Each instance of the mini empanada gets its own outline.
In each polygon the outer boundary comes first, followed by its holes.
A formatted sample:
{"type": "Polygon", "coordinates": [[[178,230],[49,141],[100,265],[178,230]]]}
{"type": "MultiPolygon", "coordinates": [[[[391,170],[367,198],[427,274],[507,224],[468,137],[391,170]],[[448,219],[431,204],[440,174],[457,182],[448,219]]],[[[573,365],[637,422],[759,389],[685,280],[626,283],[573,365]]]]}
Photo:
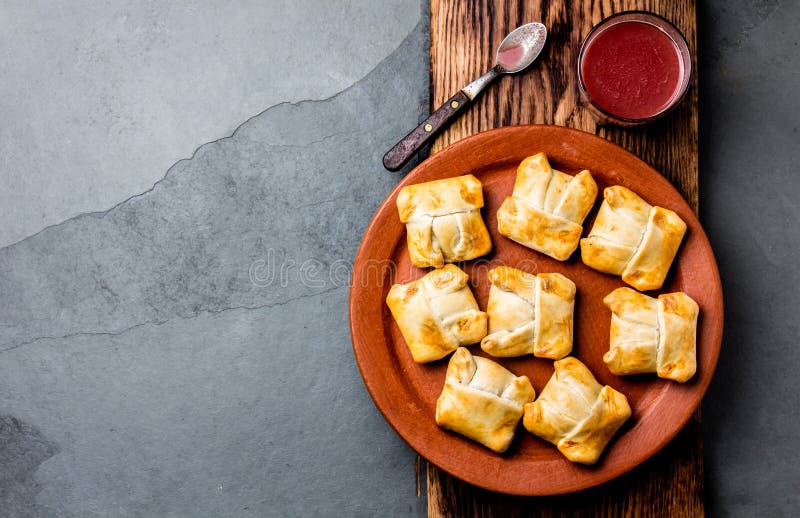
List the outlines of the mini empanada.
{"type": "Polygon", "coordinates": [[[447,265],[443,268],[432,270],[421,279],[404,284],[394,284],[389,291],[386,301],[409,348],[415,362],[421,363],[433,361],[442,358],[462,345],[469,345],[479,342],[487,333],[487,314],[480,310],[467,282],[468,278],[467,274],[454,265],[447,265]]]}
{"type": "Polygon", "coordinates": [[[635,193],[627,188],[617,185],[605,189],[603,202],[589,236],[581,240],[581,258],[586,265],[602,272],[621,276],[623,281],[640,291],[660,289],[664,281],[687,228],[685,222],[673,211],[657,206],[651,206],[635,193]]]}
{"type": "Polygon", "coordinates": [[[557,446],[560,451],[569,461],[590,465],[595,463],[611,438],[632,413],[625,396],[609,386],[601,386],[586,366],[574,357],[568,357],[554,362],[555,371],[536,401],[525,405],[523,423],[524,427],[533,434],[557,446]]]}
{"type": "Polygon", "coordinates": [[[604,303],[612,312],[610,334],[610,348],[603,358],[610,371],[617,375],[625,375],[645,373],[656,373],[660,377],[684,383],[696,373],[696,330],[699,308],[695,301],[682,292],[663,294],[656,299],[627,288],[618,288],[604,298],[604,303]]]}
{"type": "Polygon", "coordinates": [[[539,153],[523,160],[518,167],[515,184],[512,195],[506,198],[497,213],[498,229],[501,234],[525,246],[562,261],[566,260],[577,249],[582,230],[582,223],[594,203],[597,193],[597,186],[589,171],[585,170],[573,176],[552,169],[544,153],[539,153]]]}
{"type": "Polygon", "coordinates": [[[534,400],[535,392],[527,376],[517,376],[498,364],[488,359],[473,356],[466,348],[459,348],[451,358],[448,366],[444,388],[437,402],[435,419],[438,425],[474,440],[497,452],[503,453],[509,446],[514,436],[516,428],[523,413],[523,405],[534,400]]]}
{"type": "Polygon", "coordinates": [[[544,273],[533,275],[511,267],[500,266],[489,271],[488,275],[491,282],[487,311],[489,319],[489,334],[481,341],[481,348],[493,356],[508,357],[532,354],[537,357],[559,359],[572,351],[573,314],[576,289],[573,281],[558,273],[544,273]]]}
{"type": "Polygon", "coordinates": [[[396,202],[401,222],[406,223],[408,248],[412,264],[418,267],[440,267],[447,263],[469,260],[487,254],[491,249],[491,240],[480,213],[483,203],[482,184],[472,174],[407,186],[400,191],[396,202]]]}

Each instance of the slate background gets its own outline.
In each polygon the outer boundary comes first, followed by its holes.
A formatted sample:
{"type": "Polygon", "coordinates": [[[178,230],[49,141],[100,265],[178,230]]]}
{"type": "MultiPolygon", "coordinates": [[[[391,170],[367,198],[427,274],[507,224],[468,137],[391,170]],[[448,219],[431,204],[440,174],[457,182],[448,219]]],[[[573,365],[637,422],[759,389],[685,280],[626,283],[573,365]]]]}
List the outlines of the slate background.
{"type": "MultiPolygon", "coordinates": [[[[328,3],[302,0],[259,4],[5,2],[0,7],[0,122],[0,372],[0,516],[396,516],[421,514],[426,503],[415,496],[414,455],[384,422],[364,389],[351,354],[347,321],[347,271],[374,209],[403,173],[385,173],[379,163],[384,150],[418,121],[428,106],[427,5],[416,0],[340,2],[335,10],[328,3]]],[[[701,217],[717,254],[726,296],[726,334],[718,370],[703,404],[709,516],[796,516],[800,511],[800,455],[797,448],[798,290],[798,177],[798,3],[736,1],[699,4],[701,111],[701,217]]]]}

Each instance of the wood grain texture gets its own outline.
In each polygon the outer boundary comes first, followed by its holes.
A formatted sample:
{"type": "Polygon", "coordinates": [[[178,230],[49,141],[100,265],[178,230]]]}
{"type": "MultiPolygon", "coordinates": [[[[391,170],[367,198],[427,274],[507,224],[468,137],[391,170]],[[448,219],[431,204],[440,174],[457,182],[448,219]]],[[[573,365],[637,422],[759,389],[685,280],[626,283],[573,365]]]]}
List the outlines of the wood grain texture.
{"type": "MultiPolygon", "coordinates": [[[[698,132],[695,1],[689,0],[578,0],[571,1],[431,0],[431,101],[433,110],[461,88],[492,66],[496,47],[510,30],[524,23],[540,21],[549,28],[548,42],[538,61],[528,70],[516,76],[501,78],[478,98],[470,109],[434,141],[431,151],[435,152],[460,139],[490,128],[518,124],[554,124],[577,128],[600,135],[622,146],[640,157],[669,179],[697,213],[698,207],[698,132]],[[576,63],[580,44],[593,26],[609,15],[626,10],[643,10],[660,14],[675,24],[685,36],[693,55],[693,77],[687,97],[678,108],[662,120],[640,128],[599,127],[580,99],[577,83],[576,63]]],[[[559,497],[523,498],[492,493],[459,481],[427,463],[425,470],[429,517],[549,516],[578,517],[700,516],[704,515],[702,439],[699,410],[683,431],[661,452],[634,470],[612,482],[583,492],[559,497]]]]}
{"type": "Polygon", "coordinates": [[[457,91],[492,66],[495,49],[510,30],[524,23],[540,21],[548,27],[548,41],[540,57],[530,69],[515,76],[501,78],[478,98],[470,109],[434,142],[432,153],[468,135],[499,126],[537,123],[563,125],[598,134],[628,149],[670,179],[696,211],[698,201],[697,168],[698,117],[697,112],[697,77],[695,73],[686,99],[677,109],[661,121],[636,129],[597,126],[589,110],[581,104],[577,85],[576,62],[581,42],[595,24],[613,13],[635,9],[651,11],[672,21],[685,35],[694,56],[696,52],[696,27],[695,4],[690,0],[574,0],[561,2],[506,0],[431,0],[431,107],[436,108],[457,91]]]}

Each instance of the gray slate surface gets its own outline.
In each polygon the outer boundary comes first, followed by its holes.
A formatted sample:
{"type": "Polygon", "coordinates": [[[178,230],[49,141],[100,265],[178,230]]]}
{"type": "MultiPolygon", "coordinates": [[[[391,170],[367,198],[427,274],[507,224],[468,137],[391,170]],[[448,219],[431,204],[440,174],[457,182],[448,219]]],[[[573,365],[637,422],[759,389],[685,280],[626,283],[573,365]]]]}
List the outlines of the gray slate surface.
{"type": "Polygon", "coordinates": [[[398,46],[419,20],[418,0],[336,0],[239,0],[235,2],[183,0],[154,1],[130,0],[3,0],[0,4],[0,158],[5,189],[0,189],[0,246],[11,244],[43,228],[83,212],[105,210],[131,195],[148,189],[177,159],[189,156],[200,144],[228,135],[249,117],[276,103],[326,98],[358,81],[398,46]]]}
{"type": "Polygon", "coordinates": [[[417,513],[414,455],[383,420],[366,394],[351,353],[347,313],[348,273],[363,231],[376,207],[402,174],[387,174],[379,164],[383,152],[401,133],[418,122],[419,106],[427,106],[427,29],[421,22],[397,50],[360,81],[328,100],[277,105],[247,121],[230,137],[204,145],[189,159],[176,163],[154,187],[106,212],[82,215],[0,250],[0,513],[10,516],[239,516],[364,515],[417,513]]]}
{"type": "MultiPolygon", "coordinates": [[[[94,201],[134,195],[114,209],[73,218],[0,250],[0,516],[386,516],[418,514],[425,506],[415,495],[414,455],[385,423],[365,392],[352,358],[347,327],[347,270],[372,211],[401,175],[380,169],[381,152],[415,123],[427,104],[427,12],[423,5],[421,23],[392,55],[348,89],[324,101],[280,104],[246,121],[233,136],[205,145],[169,170],[120,168],[112,177],[161,179],[150,192],[125,191],[110,181],[74,198],[73,210],[95,210],[94,201]]],[[[717,253],[726,295],[726,335],[718,370],[704,405],[708,516],[797,516],[800,512],[800,455],[796,446],[800,357],[797,346],[798,179],[798,27],[800,4],[774,0],[738,1],[699,4],[701,107],[701,217],[717,253]]],[[[33,183],[2,154],[4,226],[38,230],[46,220],[27,221],[53,199],[81,185],[79,167],[58,170],[33,183]]],[[[330,75],[342,70],[337,90],[360,74],[354,62],[366,55],[378,61],[383,43],[402,34],[409,17],[401,2],[346,4],[368,10],[347,30],[344,18],[321,19],[318,25],[335,21],[348,38],[366,29],[375,41],[327,64],[330,75]],[[385,14],[399,28],[382,36],[370,22],[385,14]]],[[[102,22],[89,11],[61,13],[46,4],[8,3],[0,7],[0,24],[18,31],[41,18],[43,29],[58,30],[60,19],[102,22]],[[27,17],[9,16],[18,4],[30,10],[27,17]]],[[[1,147],[41,113],[1,105],[1,147]]],[[[33,81],[5,74],[2,89],[23,81],[31,96],[68,94],[59,81],[33,81]]],[[[132,14],[146,20],[171,20],[167,5],[148,4],[132,14]]],[[[76,131],[90,155],[123,153],[76,131]]],[[[147,33],[191,47],[193,33],[177,35],[156,26],[147,33]]],[[[274,37],[308,28],[299,18],[275,26],[274,37]]],[[[285,93],[305,88],[304,78],[280,77],[285,93]]],[[[114,41],[114,24],[85,38],[114,41]]],[[[22,158],[41,167],[47,157],[32,148],[22,158]]],[[[263,34],[247,34],[242,39],[260,44],[263,34]]],[[[39,37],[35,43],[46,48],[53,40],[39,37]]],[[[43,129],[56,139],[60,129],[43,129]]],[[[8,39],[2,49],[10,60],[8,39]]]]}
{"type": "Polygon", "coordinates": [[[700,1],[699,10],[701,61],[701,148],[700,165],[701,219],[712,243],[721,272],[726,304],[725,338],[717,371],[703,405],[709,516],[800,516],[800,451],[797,447],[800,383],[800,354],[797,310],[800,305],[799,274],[800,212],[797,201],[800,196],[800,135],[797,130],[800,123],[800,48],[797,27],[800,22],[800,2],[758,1],[716,2],[712,7],[700,1]]]}

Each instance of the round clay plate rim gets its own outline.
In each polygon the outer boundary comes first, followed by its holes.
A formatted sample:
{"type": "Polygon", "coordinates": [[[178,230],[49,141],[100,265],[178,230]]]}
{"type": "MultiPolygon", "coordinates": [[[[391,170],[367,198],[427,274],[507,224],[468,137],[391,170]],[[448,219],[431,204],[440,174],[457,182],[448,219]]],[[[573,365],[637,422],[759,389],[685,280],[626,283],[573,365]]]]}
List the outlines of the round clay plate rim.
{"type": "MultiPolygon", "coordinates": [[[[696,216],[682,197],[664,177],[628,151],[600,137],[578,130],[558,126],[530,125],[504,127],[480,133],[457,142],[421,163],[396,186],[379,207],[365,233],[354,263],[349,306],[351,336],[355,358],[366,387],[379,410],[394,429],[417,453],[443,470],[471,484],[493,491],[517,495],[538,496],[567,493],[591,487],[613,479],[643,462],[665,446],[683,427],[699,404],[710,382],[719,354],[722,336],[723,302],[719,274],[710,244],[696,216]],[[514,454],[514,444],[506,455],[499,455],[467,439],[437,427],[430,409],[421,407],[405,370],[427,367],[406,360],[400,361],[389,345],[395,324],[385,307],[386,283],[392,272],[376,273],[375,265],[385,265],[405,237],[405,228],[399,221],[395,202],[399,190],[406,185],[471,173],[477,176],[488,167],[499,164],[513,172],[521,158],[544,150],[553,161],[573,162],[591,170],[600,185],[620,184],[628,186],[652,204],[662,205],[678,213],[688,226],[687,235],[676,259],[680,261],[683,286],[698,287],[691,294],[702,308],[698,328],[698,371],[690,381],[683,384],[647,377],[642,383],[652,383],[657,394],[647,408],[634,409],[637,422],[620,430],[596,466],[586,467],[570,463],[564,459],[537,462],[537,458],[523,460],[514,454]],[[594,169],[593,162],[603,164],[601,171],[594,169]]],[[[592,212],[584,223],[584,237],[601,199],[600,194],[592,212]]],[[[568,261],[580,263],[578,251],[568,261]]],[[[520,425],[517,435],[529,433],[520,425]]],[[[497,225],[484,215],[487,226],[497,225]]],[[[426,272],[421,269],[413,278],[419,278],[426,272]]],[[[474,353],[481,353],[479,347],[470,347],[474,353]]],[[[555,449],[551,444],[539,441],[545,447],[555,449]]],[[[534,385],[538,395],[543,387],[534,385]]],[[[648,293],[653,296],[666,291],[648,293]]]]}

